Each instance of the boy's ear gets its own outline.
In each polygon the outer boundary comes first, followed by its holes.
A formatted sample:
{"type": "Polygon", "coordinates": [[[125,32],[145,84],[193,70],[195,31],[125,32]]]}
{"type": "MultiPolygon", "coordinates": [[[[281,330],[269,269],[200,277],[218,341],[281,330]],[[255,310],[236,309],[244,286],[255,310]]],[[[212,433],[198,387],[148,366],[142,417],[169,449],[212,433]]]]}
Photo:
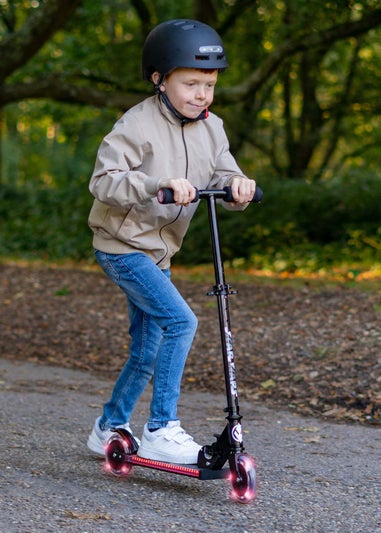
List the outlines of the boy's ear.
{"type": "Polygon", "coordinates": [[[155,86],[156,91],[159,90],[162,92],[166,91],[165,90],[165,88],[163,84],[164,78],[165,77],[158,72],[156,71],[151,75],[151,79],[153,83],[155,86]]]}
{"type": "Polygon", "coordinates": [[[161,78],[161,74],[159,72],[155,71],[152,75],[151,78],[152,82],[156,85],[160,82],[161,78]]]}

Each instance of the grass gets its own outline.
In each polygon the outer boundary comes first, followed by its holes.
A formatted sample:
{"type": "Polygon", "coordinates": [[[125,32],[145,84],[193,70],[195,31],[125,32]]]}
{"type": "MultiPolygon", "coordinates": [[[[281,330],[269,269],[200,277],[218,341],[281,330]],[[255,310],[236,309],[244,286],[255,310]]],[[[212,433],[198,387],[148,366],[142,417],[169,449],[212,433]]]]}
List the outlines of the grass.
{"type": "MultiPolygon", "coordinates": [[[[263,269],[238,264],[234,262],[224,262],[224,270],[226,282],[230,284],[241,283],[272,284],[276,285],[280,284],[300,288],[307,284],[317,288],[325,286],[340,285],[360,288],[364,290],[374,290],[381,291],[381,264],[376,264],[370,267],[356,263],[356,264],[339,265],[325,268],[316,272],[312,272],[302,268],[290,271],[285,270],[280,272],[267,268],[263,269]]],[[[0,264],[8,265],[13,264],[18,267],[31,268],[45,268],[93,271],[101,271],[100,267],[93,261],[77,261],[70,259],[51,261],[44,259],[21,259],[17,257],[0,257],[0,264]]],[[[209,284],[214,284],[214,270],[212,264],[204,264],[196,266],[184,266],[175,264],[171,267],[173,279],[209,284]]]]}
{"type": "MultiPolygon", "coordinates": [[[[291,286],[298,289],[302,288],[307,284],[312,287],[317,288],[340,285],[368,291],[381,291],[381,265],[377,265],[371,269],[361,268],[348,265],[347,267],[342,266],[330,269],[325,269],[318,272],[307,272],[303,270],[290,272],[286,271],[279,273],[267,269],[263,270],[252,268],[246,269],[233,266],[229,264],[225,264],[224,269],[226,282],[230,284],[239,283],[248,283],[282,285],[291,286]]],[[[213,265],[203,265],[190,267],[176,266],[172,267],[173,278],[189,281],[208,283],[214,284],[214,278],[213,265]]]]}

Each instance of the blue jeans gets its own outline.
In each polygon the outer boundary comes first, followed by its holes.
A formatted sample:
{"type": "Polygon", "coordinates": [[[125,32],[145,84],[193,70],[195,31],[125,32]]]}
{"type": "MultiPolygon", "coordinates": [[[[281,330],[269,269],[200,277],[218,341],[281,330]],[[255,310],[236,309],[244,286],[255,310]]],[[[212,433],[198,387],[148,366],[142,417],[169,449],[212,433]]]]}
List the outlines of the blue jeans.
{"type": "Polygon", "coordinates": [[[138,399],[153,376],[153,392],[148,423],[150,429],[165,427],[168,421],[177,420],[177,405],[180,392],[180,385],[187,356],[191,347],[197,327],[197,318],[171,281],[169,269],[161,270],[149,257],[142,253],[120,254],[109,254],[96,250],[95,254],[98,262],[113,282],[126,294],[130,321],[129,331],[131,336],[130,355],[115,384],[111,398],[104,406],[100,424],[101,429],[106,429],[127,423],[138,399]]]}

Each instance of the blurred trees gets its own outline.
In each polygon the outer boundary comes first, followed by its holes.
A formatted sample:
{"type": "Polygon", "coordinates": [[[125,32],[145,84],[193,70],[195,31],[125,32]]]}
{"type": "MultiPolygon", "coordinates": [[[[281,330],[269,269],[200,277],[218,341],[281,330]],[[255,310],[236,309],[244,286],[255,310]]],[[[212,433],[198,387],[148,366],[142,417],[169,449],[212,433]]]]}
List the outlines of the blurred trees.
{"type": "Polygon", "coordinates": [[[0,106],[2,110],[2,151],[12,143],[18,145],[9,160],[6,152],[1,170],[9,177],[9,165],[20,164],[15,152],[21,155],[18,144],[28,145],[33,137],[34,147],[43,156],[44,144],[51,150],[58,142],[75,152],[78,141],[86,135],[87,141],[81,148],[82,157],[87,158],[116,117],[117,110],[124,111],[149,94],[152,89],[141,79],[140,58],[142,45],[147,32],[160,21],[171,18],[196,18],[212,25],[224,38],[231,67],[220,78],[214,108],[225,120],[233,150],[243,165],[253,172],[313,180],[329,177],[345,168],[366,166],[377,172],[380,166],[377,148],[381,139],[379,92],[381,73],[381,10],[376,0],[348,1],[306,0],[187,0],[179,4],[168,0],[106,0],[102,1],[78,0],[0,0],[0,106]]]}
{"type": "MultiPolygon", "coordinates": [[[[0,0],[0,218],[1,222],[0,245],[3,254],[61,257],[86,257],[91,254],[89,232],[86,221],[91,202],[87,186],[99,142],[112,126],[120,113],[152,93],[152,87],[141,79],[141,50],[146,34],[158,23],[167,19],[188,17],[201,20],[215,27],[225,42],[230,68],[220,76],[213,108],[224,120],[233,151],[243,169],[258,180],[265,190],[266,209],[257,208],[255,218],[248,209],[239,225],[226,214],[224,224],[229,224],[224,247],[225,257],[254,257],[258,265],[258,254],[267,253],[270,264],[298,263],[314,256],[309,247],[311,242],[325,246],[323,258],[326,263],[344,257],[365,258],[370,265],[380,254],[380,155],[381,11],[378,0],[193,0],[64,0],[0,0]]],[[[207,222],[201,208],[200,217],[192,225],[194,236],[185,245],[186,261],[202,261],[201,248],[209,258],[207,222]]]]}

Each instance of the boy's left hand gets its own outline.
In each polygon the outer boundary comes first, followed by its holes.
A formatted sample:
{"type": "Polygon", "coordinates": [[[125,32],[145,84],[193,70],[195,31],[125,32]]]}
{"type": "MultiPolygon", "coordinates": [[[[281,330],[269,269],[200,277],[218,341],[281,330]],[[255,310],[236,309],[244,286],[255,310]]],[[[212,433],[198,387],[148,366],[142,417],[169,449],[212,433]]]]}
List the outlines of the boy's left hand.
{"type": "Polygon", "coordinates": [[[244,178],[240,176],[234,176],[231,182],[231,191],[235,202],[230,205],[245,204],[249,202],[253,199],[255,192],[256,187],[256,183],[253,179],[244,178]]]}

